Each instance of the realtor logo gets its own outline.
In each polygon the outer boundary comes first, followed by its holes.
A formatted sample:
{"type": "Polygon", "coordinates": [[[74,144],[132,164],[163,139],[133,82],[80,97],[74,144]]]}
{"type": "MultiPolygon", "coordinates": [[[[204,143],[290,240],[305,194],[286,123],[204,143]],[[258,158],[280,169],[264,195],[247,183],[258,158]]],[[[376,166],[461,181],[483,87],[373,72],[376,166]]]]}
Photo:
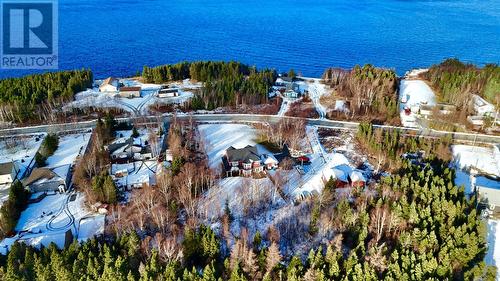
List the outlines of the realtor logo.
{"type": "Polygon", "coordinates": [[[58,67],[58,51],[57,0],[33,0],[29,1],[19,0],[0,0],[1,26],[1,68],[8,69],[54,69],[58,67]]]}

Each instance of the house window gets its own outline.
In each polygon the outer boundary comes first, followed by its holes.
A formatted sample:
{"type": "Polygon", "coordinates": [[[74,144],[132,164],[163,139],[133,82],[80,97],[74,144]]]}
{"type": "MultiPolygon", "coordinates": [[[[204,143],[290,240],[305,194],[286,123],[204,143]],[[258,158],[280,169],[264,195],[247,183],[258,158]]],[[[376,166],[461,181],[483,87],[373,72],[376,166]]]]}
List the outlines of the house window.
{"type": "Polygon", "coordinates": [[[246,163],[245,162],[243,166],[244,168],[245,169],[251,169],[251,164],[246,163]]]}

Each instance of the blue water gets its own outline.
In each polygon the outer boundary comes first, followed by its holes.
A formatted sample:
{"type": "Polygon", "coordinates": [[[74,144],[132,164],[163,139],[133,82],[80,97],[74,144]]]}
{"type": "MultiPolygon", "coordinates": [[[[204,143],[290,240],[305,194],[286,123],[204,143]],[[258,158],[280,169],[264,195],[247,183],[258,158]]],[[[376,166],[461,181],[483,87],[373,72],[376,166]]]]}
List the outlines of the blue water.
{"type": "MultiPolygon", "coordinates": [[[[500,63],[500,0],[417,1],[389,0],[332,0],[328,1],[268,0],[264,1],[250,0],[217,1],[213,0],[84,0],[59,0],[59,68],[66,69],[89,67],[94,71],[96,77],[132,75],[146,65],[150,66],[187,60],[236,60],[260,67],[272,67],[282,71],[292,68],[308,76],[320,76],[325,68],[332,66],[350,67],[356,64],[370,63],[380,66],[395,68],[400,74],[411,68],[428,66],[449,57],[457,57],[462,60],[482,64],[489,62],[500,63]]],[[[17,76],[28,72],[0,70],[0,77],[17,76]]]]}

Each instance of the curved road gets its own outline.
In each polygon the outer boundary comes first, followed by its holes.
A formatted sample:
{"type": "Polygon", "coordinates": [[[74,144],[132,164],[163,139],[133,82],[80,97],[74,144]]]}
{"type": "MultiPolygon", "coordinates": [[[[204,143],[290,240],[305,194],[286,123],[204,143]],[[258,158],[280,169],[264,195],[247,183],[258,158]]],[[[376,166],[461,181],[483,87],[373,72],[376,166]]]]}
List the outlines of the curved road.
{"type": "MultiPolygon", "coordinates": [[[[321,127],[338,129],[357,130],[359,123],[324,119],[309,119],[294,117],[290,117],[271,115],[239,114],[199,114],[187,115],[177,115],[178,119],[188,118],[192,117],[195,121],[202,122],[261,122],[276,123],[283,119],[298,120],[304,120],[310,125],[321,127]]],[[[424,137],[438,138],[449,135],[455,140],[460,141],[479,142],[496,144],[500,143],[500,136],[466,133],[439,131],[428,129],[418,129],[405,127],[381,125],[373,125],[376,127],[389,130],[399,130],[405,134],[424,137]]],[[[0,136],[7,136],[48,132],[59,132],[94,128],[97,120],[79,122],[45,125],[4,129],[0,130],[0,136]]],[[[136,122],[143,124],[148,123],[156,123],[158,116],[142,116],[140,117],[117,118],[117,121],[136,122]]],[[[172,118],[172,114],[163,116],[166,122],[172,118]]]]}

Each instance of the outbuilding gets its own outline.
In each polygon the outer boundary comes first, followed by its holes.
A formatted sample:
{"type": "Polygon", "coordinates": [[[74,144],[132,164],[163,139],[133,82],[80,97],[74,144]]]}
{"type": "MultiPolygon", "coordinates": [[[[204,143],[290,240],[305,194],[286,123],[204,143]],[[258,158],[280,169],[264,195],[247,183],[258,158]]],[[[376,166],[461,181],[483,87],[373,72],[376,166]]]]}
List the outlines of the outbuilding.
{"type": "Polygon", "coordinates": [[[137,98],[141,97],[141,88],[139,87],[121,87],[119,91],[119,95],[124,98],[137,98]]]}

